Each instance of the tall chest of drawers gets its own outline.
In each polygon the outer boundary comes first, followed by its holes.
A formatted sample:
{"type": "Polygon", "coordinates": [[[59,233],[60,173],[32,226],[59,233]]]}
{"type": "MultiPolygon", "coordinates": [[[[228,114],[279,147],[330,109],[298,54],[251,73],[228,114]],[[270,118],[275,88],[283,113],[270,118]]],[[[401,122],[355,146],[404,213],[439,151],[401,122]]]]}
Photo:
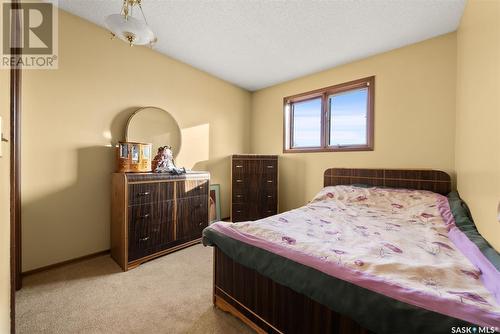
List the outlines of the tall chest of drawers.
{"type": "Polygon", "coordinates": [[[112,177],[111,256],[125,271],[151,259],[194,244],[201,240],[202,231],[208,224],[208,207],[209,183],[210,175],[206,172],[192,172],[188,174],[177,176],[168,174],[148,173],[115,173],[112,177]]]}
{"type": "Polygon", "coordinates": [[[277,214],[278,210],[278,156],[274,155],[233,155],[231,161],[232,174],[231,203],[231,221],[236,222],[252,220],[256,220],[277,214]]]}

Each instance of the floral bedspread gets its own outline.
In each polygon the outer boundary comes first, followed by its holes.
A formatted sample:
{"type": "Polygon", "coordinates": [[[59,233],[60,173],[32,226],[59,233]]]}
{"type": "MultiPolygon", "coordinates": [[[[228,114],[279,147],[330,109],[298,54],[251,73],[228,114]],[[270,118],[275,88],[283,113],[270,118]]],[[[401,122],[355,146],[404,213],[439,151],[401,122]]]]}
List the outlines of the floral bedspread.
{"type": "Polygon", "coordinates": [[[364,188],[352,186],[325,187],[307,206],[254,222],[228,223],[216,223],[211,226],[217,230],[239,240],[264,248],[340,278],[408,303],[486,326],[500,326],[500,304],[482,282],[482,272],[469,261],[449,238],[450,223],[444,219],[438,203],[445,197],[428,191],[376,188],[364,188]]]}

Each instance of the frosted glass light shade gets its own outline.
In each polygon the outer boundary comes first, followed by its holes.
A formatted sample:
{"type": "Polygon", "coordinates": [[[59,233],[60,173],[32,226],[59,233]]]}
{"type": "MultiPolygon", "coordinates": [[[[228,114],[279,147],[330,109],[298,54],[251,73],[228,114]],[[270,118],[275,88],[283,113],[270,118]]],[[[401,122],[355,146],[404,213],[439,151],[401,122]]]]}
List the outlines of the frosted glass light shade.
{"type": "Polygon", "coordinates": [[[135,45],[143,45],[150,44],[155,42],[155,37],[153,32],[146,23],[133,17],[129,16],[126,20],[124,16],[118,14],[114,14],[109,16],[105,19],[105,23],[108,29],[116,36],[126,42],[135,45]]]}

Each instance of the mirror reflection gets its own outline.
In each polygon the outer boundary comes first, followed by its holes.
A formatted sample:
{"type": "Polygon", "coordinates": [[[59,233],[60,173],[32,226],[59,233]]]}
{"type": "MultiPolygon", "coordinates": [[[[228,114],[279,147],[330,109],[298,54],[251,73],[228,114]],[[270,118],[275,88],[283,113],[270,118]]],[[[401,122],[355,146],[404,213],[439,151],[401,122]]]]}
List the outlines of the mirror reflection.
{"type": "Polygon", "coordinates": [[[159,147],[162,146],[168,145],[172,147],[174,158],[178,155],[181,147],[181,132],[177,122],[168,112],[160,108],[154,107],[145,107],[138,110],[129,118],[126,131],[126,142],[152,143],[152,154],[155,155],[159,147]]]}

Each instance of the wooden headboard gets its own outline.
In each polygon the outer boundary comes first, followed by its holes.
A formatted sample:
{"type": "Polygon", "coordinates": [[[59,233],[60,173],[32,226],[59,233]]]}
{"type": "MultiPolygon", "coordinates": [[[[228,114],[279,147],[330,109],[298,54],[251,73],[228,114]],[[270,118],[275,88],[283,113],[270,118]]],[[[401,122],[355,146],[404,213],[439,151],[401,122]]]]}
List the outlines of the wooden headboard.
{"type": "Polygon", "coordinates": [[[372,186],[383,186],[395,188],[402,188],[422,190],[427,190],[446,195],[451,191],[451,180],[449,175],[443,171],[433,170],[386,169],[357,169],[335,168],[330,168],[325,171],[324,176],[324,186],[359,184],[364,184],[372,186]]]}

